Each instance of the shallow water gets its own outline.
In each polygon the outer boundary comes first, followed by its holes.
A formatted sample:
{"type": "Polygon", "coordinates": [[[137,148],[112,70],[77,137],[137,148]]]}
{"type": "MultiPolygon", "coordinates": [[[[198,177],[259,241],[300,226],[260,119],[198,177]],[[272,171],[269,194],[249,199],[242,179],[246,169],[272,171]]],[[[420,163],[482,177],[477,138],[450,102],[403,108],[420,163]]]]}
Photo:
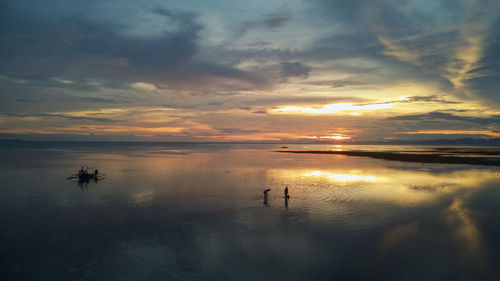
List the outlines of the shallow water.
{"type": "MultiPolygon", "coordinates": [[[[25,143],[0,145],[0,240],[1,250],[0,279],[5,280],[497,280],[500,276],[500,179],[498,167],[397,162],[339,155],[289,154],[271,152],[282,145],[187,144],[25,143]],[[97,167],[107,177],[97,182],[82,183],[66,180],[83,164],[97,167]],[[282,195],[286,184],[292,197],[286,201],[282,195]],[[262,190],[271,188],[268,200],[264,201],[262,190]]],[[[325,149],[325,146],[289,145],[290,149],[325,149]]],[[[377,146],[368,149],[388,150],[396,148],[377,146]]],[[[417,152],[422,147],[410,147],[417,152]]]]}

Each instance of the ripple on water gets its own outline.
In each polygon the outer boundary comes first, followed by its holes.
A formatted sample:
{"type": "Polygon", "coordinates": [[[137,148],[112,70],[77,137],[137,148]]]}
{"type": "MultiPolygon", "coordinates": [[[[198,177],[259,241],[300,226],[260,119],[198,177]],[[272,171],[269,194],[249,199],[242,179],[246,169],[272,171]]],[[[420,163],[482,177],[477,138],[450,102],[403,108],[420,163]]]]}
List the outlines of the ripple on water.
{"type": "Polygon", "coordinates": [[[382,209],[387,207],[387,200],[396,202],[398,199],[391,198],[386,189],[381,190],[377,190],[374,185],[357,183],[347,184],[327,184],[318,182],[307,185],[304,189],[303,209],[315,223],[322,225],[334,226],[351,231],[368,231],[375,228],[378,228],[385,224],[392,216],[390,212],[374,212],[373,209],[382,209]]]}

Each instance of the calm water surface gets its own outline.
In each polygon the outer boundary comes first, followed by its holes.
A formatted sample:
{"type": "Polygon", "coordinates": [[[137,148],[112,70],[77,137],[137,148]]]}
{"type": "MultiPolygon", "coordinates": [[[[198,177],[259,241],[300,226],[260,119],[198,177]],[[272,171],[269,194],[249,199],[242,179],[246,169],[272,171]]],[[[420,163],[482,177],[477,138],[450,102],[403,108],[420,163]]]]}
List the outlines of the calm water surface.
{"type": "MultiPolygon", "coordinates": [[[[110,144],[30,143],[0,145],[0,280],[500,280],[500,179],[498,167],[395,162],[337,155],[292,154],[271,152],[282,145],[158,144],[110,144]],[[65,179],[83,164],[98,167],[107,177],[103,180],[81,184],[65,179]],[[285,201],[283,194],[285,184],[289,187],[291,198],[285,201]],[[265,202],[261,191],[270,187],[269,199],[265,202]]],[[[325,146],[290,145],[290,149],[325,149],[325,146]]],[[[378,146],[369,149],[387,150],[395,148],[378,146]]]]}

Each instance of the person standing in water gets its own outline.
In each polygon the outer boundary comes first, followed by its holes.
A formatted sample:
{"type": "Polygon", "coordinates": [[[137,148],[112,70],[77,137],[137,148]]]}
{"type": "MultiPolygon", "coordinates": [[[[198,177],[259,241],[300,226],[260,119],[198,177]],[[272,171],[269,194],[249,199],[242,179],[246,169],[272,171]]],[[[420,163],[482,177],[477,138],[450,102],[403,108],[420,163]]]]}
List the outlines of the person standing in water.
{"type": "Polygon", "coordinates": [[[268,197],[268,193],[270,190],[271,189],[266,189],[262,192],[264,193],[264,197],[267,198],[268,197]]]}
{"type": "Polygon", "coordinates": [[[288,192],[289,193],[287,185],[284,190],[284,192],[285,198],[289,198],[288,192]]]}
{"type": "Polygon", "coordinates": [[[262,192],[264,193],[264,200],[263,204],[268,207],[269,207],[268,197],[268,193],[270,190],[271,189],[266,189],[262,192]]]}

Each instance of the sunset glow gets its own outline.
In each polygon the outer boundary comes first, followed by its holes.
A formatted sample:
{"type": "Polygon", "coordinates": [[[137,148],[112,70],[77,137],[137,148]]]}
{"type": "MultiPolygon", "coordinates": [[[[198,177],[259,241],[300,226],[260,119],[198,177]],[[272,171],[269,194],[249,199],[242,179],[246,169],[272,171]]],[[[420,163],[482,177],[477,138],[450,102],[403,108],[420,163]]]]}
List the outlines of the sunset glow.
{"type": "Polygon", "coordinates": [[[500,18],[500,0],[242,0],[121,0],[117,1],[77,0],[0,0],[0,215],[1,280],[105,281],[112,280],[357,280],[364,281],[407,280],[499,280],[500,272],[500,18]]]}
{"type": "Polygon", "coordinates": [[[340,140],[346,140],[352,138],[348,136],[336,135],[334,136],[323,136],[309,137],[306,138],[310,139],[320,139],[318,140],[324,139],[329,140],[327,139],[340,140]]]}
{"type": "MultiPolygon", "coordinates": [[[[274,112],[280,113],[289,112],[295,112],[311,114],[332,114],[347,111],[372,110],[393,108],[393,104],[380,104],[358,105],[354,105],[350,103],[340,103],[338,104],[331,104],[318,108],[307,107],[289,106],[276,109],[274,112]]],[[[360,113],[352,112],[348,114],[354,113],[351,115],[358,115],[360,113]]]]}
{"type": "Polygon", "coordinates": [[[329,140],[361,143],[383,141],[400,142],[463,138],[467,137],[475,141],[500,137],[500,97],[497,86],[500,75],[496,17],[500,6],[499,1],[463,2],[452,5],[411,0],[386,3],[355,1],[348,5],[325,1],[288,1],[256,5],[251,2],[216,1],[206,6],[194,1],[124,1],[119,3],[67,1],[60,5],[52,2],[41,8],[35,0],[10,1],[3,9],[5,21],[1,28],[3,54],[0,58],[0,139],[62,140],[171,141],[278,141],[310,142],[329,140]]]}
{"type": "Polygon", "coordinates": [[[314,171],[312,172],[303,174],[303,176],[310,177],[310,176],[319,177],[324,177],[330,180],[341,182],[353,182],[357,181],[374,182],[381,179],[374,176],[364,176],[352,174],[339,174],[327,172],[318,171],[314,171]]]}

